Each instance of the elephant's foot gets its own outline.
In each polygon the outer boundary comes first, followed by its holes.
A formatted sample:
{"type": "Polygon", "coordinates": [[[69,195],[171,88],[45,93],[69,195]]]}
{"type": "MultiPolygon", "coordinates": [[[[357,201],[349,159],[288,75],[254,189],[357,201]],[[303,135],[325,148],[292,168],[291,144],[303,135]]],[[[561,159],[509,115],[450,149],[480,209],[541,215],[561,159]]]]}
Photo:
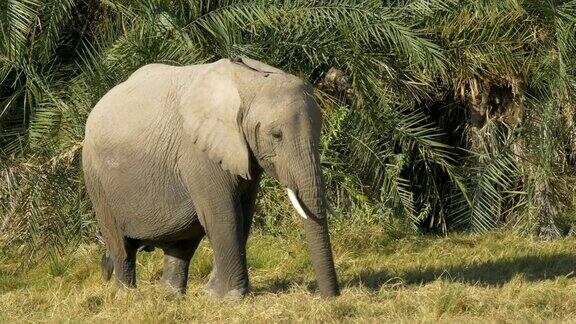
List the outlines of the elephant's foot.
{"type": "Polygon", "coordinates": [[[123,289],[132,289],[136,288],[136,284],[135,261],[135,257],[129,259],[118,262],[114,262],[114,270],[116,274],[116,281],[119,287],[123,289]]]}
{"type": "Polygon", "coordinates": [[[249,290],[244,288],[240,289],[235,289],[225,292],[226,293],[216,291],[212,288],[206,288],[206,290],[205,291],[207,295],[218,298],[222,299],[233,300],[239,300],[246,296],[249,290]]]}
{"type": "Polygon", "coordinates": [[[119,298],[124,298],[133,294],[137,291],[135,286],[128,286],[118,281],[117,282],[115,293],[115,296],[119,298]]]}
{"type": "Polygon", "coordinates": [[[209,281],[205,290],[206,294],[217,298],[234,300],[238,300],[242,298],[247,295],[249,290],[248,287],[247,280],[243,280],[244,282],[237,287],[227,287],[227,285],[223,284],[223,281],[218,279],[214,269],[211,273],[209,281]]]}
{"type": "Polygon", "coordinates": [[[166,255],[164,265],[164,271],[159,283],[168,293],[184,294],[186,293],[188,272],[188,262],[183,262],[177,259],[172,258],[166,255]]]}
{"type": "Polygon", "coordinates": [[[164,279],[160,279],[160,284],[165,291],[170,294],[175,294],[184,295],[186,292],[186,286],[184,285],[171,283],[170,281],[164,279]]]}

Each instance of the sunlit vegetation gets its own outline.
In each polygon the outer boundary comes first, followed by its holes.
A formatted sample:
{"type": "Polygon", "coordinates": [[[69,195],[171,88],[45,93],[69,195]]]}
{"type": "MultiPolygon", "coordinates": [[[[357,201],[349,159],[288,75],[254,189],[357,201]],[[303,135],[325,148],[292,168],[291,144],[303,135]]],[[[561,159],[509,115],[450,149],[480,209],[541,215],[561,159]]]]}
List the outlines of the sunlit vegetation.
{"type": "MultiPolygon", "coordinates": [[[[224,57],[250,56],[297,75],[314,85],[325,119],[322,142],[323,165],[330,199],[345,220],[356,209],[368,211],[364,216],[376,222],[392,222],[404,231],[444,233],[458,229],[480,234],[501,227],[523,235],[556,238],[570,233],[575,223],[576,132],[574,126],[576,72],[576,1],[506,0],[289,1],[83,0],[9,0],[0,2],[0,244],[7,245],[24,243],[33,251],[46,252],[45,246],[59,247],[95,239],[96,228],[83,183],[80,159],[85,118],[100,97],[142,65],[155,62],[177,65],[211,62],[224,57]]],[[[273,233],[282,231],[285,206],[276,204],[276,183],[266,178],[257,224],[273,233]]]]}

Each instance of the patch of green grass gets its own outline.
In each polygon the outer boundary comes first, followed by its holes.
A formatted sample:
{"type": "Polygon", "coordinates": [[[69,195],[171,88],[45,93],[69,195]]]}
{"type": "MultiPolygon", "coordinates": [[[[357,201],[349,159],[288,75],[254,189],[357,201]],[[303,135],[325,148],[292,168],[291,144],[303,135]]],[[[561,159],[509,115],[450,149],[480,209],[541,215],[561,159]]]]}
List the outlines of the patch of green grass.
{"type": "Polygon", "coordinates": [[[179,322],[202,321],[232,322],[297,321],[338,322],[342,321],[445,322],[479,321],[484,322],[569,321],[576,318],[576,240],[568,239],[551,242],[541,242],[515,236],[505,232],[482,236],[457,234],[446,237],[429,237],[415,236],[393,237],[380,226],[351,227],[347,229],[341,224],[334,227],[332,235],[337,269],[342,289],[342,296],[329,300],[320,299],[315,289],[313,272],[300,231],[291,235],[277,236],[255,233],[249,241],[248,259],[252,291],[248,297],[240,301],[223,301],[204,296],[203,292],[211,267],[212,252],[208,244],[203,242],[195,255],[190,269],[189,290],[186,296],[166,294],[156,282],[162,273],[162,252],[157,250],[151,253],[140,253],[137,260],[138,286],[137,290],[118,290],[115,284],[102,282],[98,266],[101,248],[95,245],[84,245],[56,263],[49,260],[29,268],[18,268],[17,254],[7,254],[0,260],[0,322],[72,321],[105,322],[179,322]]]}

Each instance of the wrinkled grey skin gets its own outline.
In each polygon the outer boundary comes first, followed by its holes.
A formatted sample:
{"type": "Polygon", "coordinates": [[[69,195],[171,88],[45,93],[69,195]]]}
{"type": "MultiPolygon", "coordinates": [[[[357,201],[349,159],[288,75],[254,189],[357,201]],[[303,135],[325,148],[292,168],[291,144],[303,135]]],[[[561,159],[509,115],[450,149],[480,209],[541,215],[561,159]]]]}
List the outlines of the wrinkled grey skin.
{"type": "Polygon", "coordinates": [[[109,279],[113,271],[124,286],[135,287],[135,255],[139,248],[152,246],[161,248],[165,254],[162,281],[168,288],[185,293],[190,259],[202,238],[207,235],[214,251],[214,265],[206,292],[219,297],[241,297],[248,292],[248,277],[246,261],[246,244],[253,214],[259,178],[263,171],[274,177],[284,186],[293,190],[309,217],[303,220],[309,248],[321,295],[327,297],[339,294],[325,215],[324,195],[318,148],[321,119],[319,109],[312,97],[312,88],[296,77],[260,62],[245,58],[235,61],[224,59],[210,64],[176,67],[158,64],[147,65],[138,70],[127,80],[109,91],[93,109],[87,121],[83,153],[83,165],[87,187],[108,252],[102,259],[103,276],[109,279]]]}

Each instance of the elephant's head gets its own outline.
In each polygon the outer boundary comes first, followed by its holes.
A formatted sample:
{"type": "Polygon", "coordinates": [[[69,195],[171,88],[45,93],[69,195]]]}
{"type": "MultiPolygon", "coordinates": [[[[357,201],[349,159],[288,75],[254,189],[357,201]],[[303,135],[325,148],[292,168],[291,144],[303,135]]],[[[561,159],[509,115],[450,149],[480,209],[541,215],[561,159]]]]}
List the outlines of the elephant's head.
{"type": "Polygon", "coordinates": [[[248,86],[241,92],[241,96],[250,101],[245,107],[242,125],[246,140],[257,163],[269,175],[277,179],[287,190],[290,200],[305,224],[307,239],[321,294],[325,296],[334,296],[339,293],[328,232],[326,217],[326,202],[324,194],[324,187],[319,156],[319,140],[322,121],[319,108],[313,97],[313,89],[298,78],[256,61],[243,58],[242,63],[255,71],[250,71],[238,78],[240,86],[248,86]]]}
{"type": "Polygon", "coordinates": [[[336,296],[339,292],[328,232],[326,217],[326,203],[319,157],[319,140],[321,125],[321,113],[313,97],[313,88],[294,76],[260,62],[244,58],[235,62],[223,61],[220,69],[204,76],[207,92],[214,94],[206,97],[204,119],[194,121],[193,127],[203,128],[204,133],[198,132],[195,138],[197,144],[207,151],[210,157],[220,162],[222,167],[247,179],[251,178],[253,170],[261,168],[269,175],[275,177],[287,190],[291,201],[298,213],[303,217],[309,248],[319,287],[322,296],[336,296]]]}

